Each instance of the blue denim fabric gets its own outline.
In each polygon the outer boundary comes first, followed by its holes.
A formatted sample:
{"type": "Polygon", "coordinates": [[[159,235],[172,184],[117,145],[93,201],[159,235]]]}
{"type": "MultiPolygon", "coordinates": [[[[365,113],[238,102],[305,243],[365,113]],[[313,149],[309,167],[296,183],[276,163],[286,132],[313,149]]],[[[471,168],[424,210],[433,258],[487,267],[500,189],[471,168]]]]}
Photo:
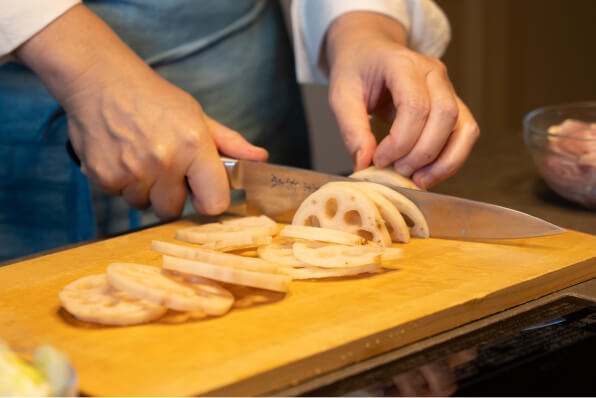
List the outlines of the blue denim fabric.
{"type": "MultiPolygon", "coordinates": [[[[256,0],[94,0],[84,3],[111,26],[125,42],[163,77],[187,91],[199,101],[208,115],[240,132],[252,142],[269,149],[272,162],[308,167],[310,163],[308,142],[301,100],[295,79],[290,45],[277,1],[256,0]]],[[[16,62],[0,66],[0,260],[23,255],[94,237],[96,229],[89,184],[64,150],[67,137],[66,119],[60,107],[30,70],[16,62]]],[[[101,217],[123,217],[121,212],[115,212],[101,217]]],[[[106,203],[115,200],[104,195],[101,199],[106,203]]]]}

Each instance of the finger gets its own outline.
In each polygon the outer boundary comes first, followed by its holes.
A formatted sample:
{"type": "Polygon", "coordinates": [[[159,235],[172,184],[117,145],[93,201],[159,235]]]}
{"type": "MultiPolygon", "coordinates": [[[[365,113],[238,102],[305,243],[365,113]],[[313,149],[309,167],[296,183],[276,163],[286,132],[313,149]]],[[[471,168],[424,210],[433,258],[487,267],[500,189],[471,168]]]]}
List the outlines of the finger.
{"type": "Polygon", "coordinates": [[[136,169],[129,152],[118,148],[87,151],[83,148],[97,148],[100,144],[97,142],[85,142],[78,133],[79,128],[77,123],[73,122],[69,118],[69,135],[72,147],[80,162],[80,171],[99,189],[109,195],[120,195],[127,185],[135,184],[140,179],[136,174],[136,169]]]}
{"type": "Polygon", "coordinates": [[[453,132],[448,141],[445,147],[435,162],[417,171],[412,177],[413,181],[422,188],[426,189],[452,176],[463,164],[469,155],[473,147],[479,136],[479,129],[477,124],[467,107],[459,98],[456,98],[459,109],[459,117],[453,132]]]}
{"type": "MultiPolygon", "coordinates": [[[[387,82],[397,113],[389,135],[382,140],[375,151],[373,160],[376,166],[385,167],[406,155],[413,148],[422,132],[427,119],[430,107],[430,101],[424,74],[417,71],[403,69],[395,72],[387,82]]],[[[412,172],[403,174],[409,176],[412,172]]]]}
{"type": "Polygon", "coordinates": [[[192,203],[196,210],[201,213],[211,215],[216,215],[226,210],[230,202],[229,187],[226,173],[214,143],[209,134],[206,134],[201,141],[197,151],[186,172],[187,179],[192,193],[191,197],[192,203]]]}
{"type": "Polygon", "coordinates": [[[155,213],[161,220],[170,220],[179,217],[182,213],[188,192],[186,185],[185,177],[183,173],[177,173],[175,174],[164,174],[157,179],[151,188],[149,195],[152,206],[155,213]]]}
{"type": "Polygon", "coordinates": [[[101,153],[105,151],[96,151],[91,153],[81,161],[81,172],[88,177],[91,182],[102,191],[109,195],[119,195],[126,186],[137,182],[136,177],[129,173],[126,168],[121,167],[119,159],[112,155],[110,151],[102,158],[101,153]]]}
{"type": "Polygon", "coordinates": [[[150,190],[154,181],[146,182],[148,181],[144,181],[124,187],[122,191],[122,196],[131,207],[138,210],[142,210],[148,208],[150,205],[150,190]]]}
{"type": "Polygon", "coordinates": [[[415,171],[431,163],[436,159],[447,142],[453,130],[458,118],[458,107],[452,87],[447,78],[447,74],[435,69],[427,75],[427,84],[431,105],[430,114],[419,139],[408,154],[394,163],[393,167],[399,173],[405,175],[410,175],[415,171]]]}
{"type": "Polygon", "coordinates": [[[252,145],[237,132],[219,123],[213,119],[206,117],[206,120],[216,146],[221,154],[238,159],[243,159],[259,161],[266,161],[268,157],[267,151],[263,148],[252,145]]]}
{"type": "Polygon", "coordinates": [[[344,75],[340,75],[336,77],[333,75],[330,83],[329,96],[329,103],[336,119],[346,148],[353,160],[354,166],[354,170],[360,170],[370,165],[376,146],[376,141],[371,130],[365,100],[362,83],[355,77],[348,77],[344,75]]]}
{"type": "Polygon", "coordinates": [[[428,395],[428,386],[424,377],[421,372],[419,368],[394,376],[392,379],[401,396],[406,396],[411,397],[428,395]]]}
{"type": "Polygon", "coordinates": [[[447,362],[450,367],[454,368],[460,365],[471,361],[477,358],[477,350],[474,346],[473,348],[467,349],[454,354],[447,358],[447,362]]]}
{"type": "Polygon", "coordinates": [[[427,383],[429,392],[431,396],[448,396],[453,394],[457,388],[457,381],[453,370],[447,365],[445,361],[439,361],[420,367],[420,371],[425,378],[427,383]]]}

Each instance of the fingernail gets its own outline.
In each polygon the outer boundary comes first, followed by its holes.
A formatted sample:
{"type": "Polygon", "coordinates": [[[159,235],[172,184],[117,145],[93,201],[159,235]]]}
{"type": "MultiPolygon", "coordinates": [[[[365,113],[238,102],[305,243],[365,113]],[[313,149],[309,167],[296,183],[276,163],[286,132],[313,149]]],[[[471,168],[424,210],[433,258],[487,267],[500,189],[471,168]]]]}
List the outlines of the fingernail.
{"type": "Polygon", "coordinates": [[[401,165],[394,166],[394,170],[398,173],[402,175],[402,176],[409,177],[412,175],[413,171],[411,167],[405,164],[399,164],[401,165]]]}

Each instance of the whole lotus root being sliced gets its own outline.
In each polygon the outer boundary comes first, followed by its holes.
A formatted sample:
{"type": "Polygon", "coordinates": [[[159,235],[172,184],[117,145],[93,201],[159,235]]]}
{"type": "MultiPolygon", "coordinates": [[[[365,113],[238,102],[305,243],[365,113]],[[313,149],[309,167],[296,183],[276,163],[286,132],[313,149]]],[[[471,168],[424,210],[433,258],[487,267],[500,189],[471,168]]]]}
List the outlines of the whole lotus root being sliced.
{"type": "Polygon", "coordinates": [[[227,312],[233,304],[234,299],[231,293],[215,282],[204,278],[187,278],[164,273],[160,267],[129,263],[113,263],[108,266],[107,271],[108,280],[111,285],[136,297],[155,302],[177,311],[202,311],[209,315],[221,315],[227,312]]]}
{"type": "Polygon", "coordinates": [[[278,229],[276,222],[266,216],[252,216],[250,217],[229,218],[220,222],[205,224],[186,228],[176,231],[175,239],[192,243],[204,244],[219,241],[225,241],[246,238],[250,236],[254,237],[271,236],[277,233],[278,229]]]}
{"type": "Polygon", "coordinates": [[[390,185],[411,189],[422,190],[411,179],[398,173],[390,167],[384,168],[379,168],[373,166],[353,173],[348,177],[360,180],[390,185]]]}
{"type": "Polygon", "coordinates": [[[373,190],[384,196],[393,203],[393,204],[402,215],[409,229],[411,236],[422,238],[427,238],[430,236],[428,224],[424,216],[418,207],[410,200],[400,193],[386,186],[380,184],[368,182],[359,182],[358,185],[363,186],[370,190],[373,190]]]}
{"type": "Polygon", "coordinates": [[[84,321],[108,325],[131,325],[149,322],[158,319],[167,312],[166,307],[147,300],[139,299],[110,285],[105,274],[84,276],[68,284],[59,293],[60,302],[65,309],[76,318],[84,321]]]}
{"type": "Polygon", "coordinates": [[[292,225],[310,226],[334,229],[359,235],[381,246],[386,247],[391,245],[391,238],[380,213],[377,207],[363,192],[356,188],[348,185],[332,182],[324,185],[305,199],[296,212],[292,221],[292,225]]]}

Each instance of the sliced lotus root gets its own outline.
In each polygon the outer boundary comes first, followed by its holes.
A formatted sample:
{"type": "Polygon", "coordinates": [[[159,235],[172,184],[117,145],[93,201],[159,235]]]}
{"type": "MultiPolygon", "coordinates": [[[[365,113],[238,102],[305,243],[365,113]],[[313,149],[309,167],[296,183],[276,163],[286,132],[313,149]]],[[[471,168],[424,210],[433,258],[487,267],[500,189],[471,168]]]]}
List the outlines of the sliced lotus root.
{"type": "Polygon", "coordinates": [[[231,293],[213,281],[203,278],[185,278],[181,276],[166,275],[160,267],[129,263],[111,263],[107,269],[108,280],[111,285],[136,297],[151,301],[179,311],[202,311],[209,315],[220,315],[226,313],[233,304],[234,299],[231,293]]]}
{"type": "Polygon", "coordinates": [[[345,184],[332,182],[324,185],[305,199],[297,210],[292,222],[293,225],[319,227],[339,230],[359,235],[381,246],[390,246],[391,238],[379,211],[373,202],[360,190],[345,184]]]}
{"type": "Polygon", "coordinates": [[[83,277],[66,285],[59,293],[59,298],[63,307],[76,318],[84,321],[108,325],[131,325],[149,322],[158,319],[167,312],[166,307],[147,300],[139,299],[123,291],[118,290],[110,285],[105,274],[100,274],[83,277]]]}
{"type": "Polygon", "coordinates": [[[389,247],[388,248],[384,248],[383,252],[381,254],[381,260],[384,261],[391,261],[403,258],[404,254],[403,249],[399,248],[389,247]]]}
{"type": "Polygon", "coordinates": [[[390,167],[384,168],[379,168],[373,166],[353,173],[348,177],[360,180],[373,182],[383,184],[385,184],[412,189],[421,190],[411,179],[398,173],[390,167]]]}
{"type": "Polygon", "coordinates": [[[151,245],[151,249],[161,253],[205,262],[216,265],[221,265],[235,268],[239,268],[257,272],[276,273],[278,266],[277,264],[258,258],[247,257],[235,254],[225,253],[203,248],[205,247],[190,247],[177,244],[154,240],[151,245]]]}
{"type": "Polygon", "coordinates": [[[363,245],[367,243],[366,239],[358,235],[352,233],[325,228],[317,227],[294,225],[288,225],[281,230],[279,235],[283,237],[295,239],[301,239],[348,245],[363,245]]]}
{"type": "Polygon", "coordinates": [[[403,217],[396,207],[383,195],[363,184],[359,183],[341,182],[337,182],[337,184],[349,184],[359,189],[375,203],[384,221],[393,242],[408,243],[410,236],[409,230],[403,217]]]}
{"type": "Polygon", "coordinates": [[[288,242],[286,243],[272,243],[268,245],[260,246],[257,251],[260,258],[268,262],[285,266],[294,267],[299,267],[307,265],[296,258],[293,253],[292,245],[294,243],[288,242]]]}
{"type": "Polygon", "coordinates": [[[418,207],[410,200],[400,193],[386,186],[380,184],[368,182],[361,182],[357,184],[364,186],[381,194],[394,204],[394,205],[402,215],[409,229],[411,236],[422,238],[427,238],[430,236],[428,224],[424,216],[418,207]]]}
{"type": "Polygon", "coordinates": [[[201,246],[205,249],[217,250],[225,252],[239,250],[254,248],[271,243],[273,237],[268,235],[264,236],[242,235],[237,235],[226,239],[211,241],[201,246]]]}
{"type": "Polygon", "coordinates": [[[359,266],[374,264],[379,264],[382,258],[382,248],[370,246],[323,245],[317,244],[311,244],[300,242],[293,243],[293,252],[295,257],[304,263],[313,266],[328,268],[359,266]]]}
{"type": "Polygon", "coordinates": [[[258,216],[231,218],[226,219],[220,222],[205,224],[177,230],[175,235],[176,239],[187,242],[192,243],[204,244],[216,241],[222,241],[238,239],[249,237],[267,236],[271,236],[277,233],[278,229],[277,223],[268,217],[264,216],[258,216]]]}
{"type": "Polygon", "coordinates": [[[228,283],[254,287],[281,292],[287,292],[291,279],[284,275],[263,273],[249,271],[214,265],[198,261],[163,255],[163,268],[187,274],[195,275],[219,281],[228,283]]]}
{"type": "Polygon", "coordinates": [[[380,266],[376,264],[363,265],[365,266],[349,267],[328,268],[312,267],[292,267],[286,266],[280,267],[280,272],[289,276],[293,279],[314,279],[335,277],[350,276],[366,273],[374,272],[380,269],[380,266]]]}

